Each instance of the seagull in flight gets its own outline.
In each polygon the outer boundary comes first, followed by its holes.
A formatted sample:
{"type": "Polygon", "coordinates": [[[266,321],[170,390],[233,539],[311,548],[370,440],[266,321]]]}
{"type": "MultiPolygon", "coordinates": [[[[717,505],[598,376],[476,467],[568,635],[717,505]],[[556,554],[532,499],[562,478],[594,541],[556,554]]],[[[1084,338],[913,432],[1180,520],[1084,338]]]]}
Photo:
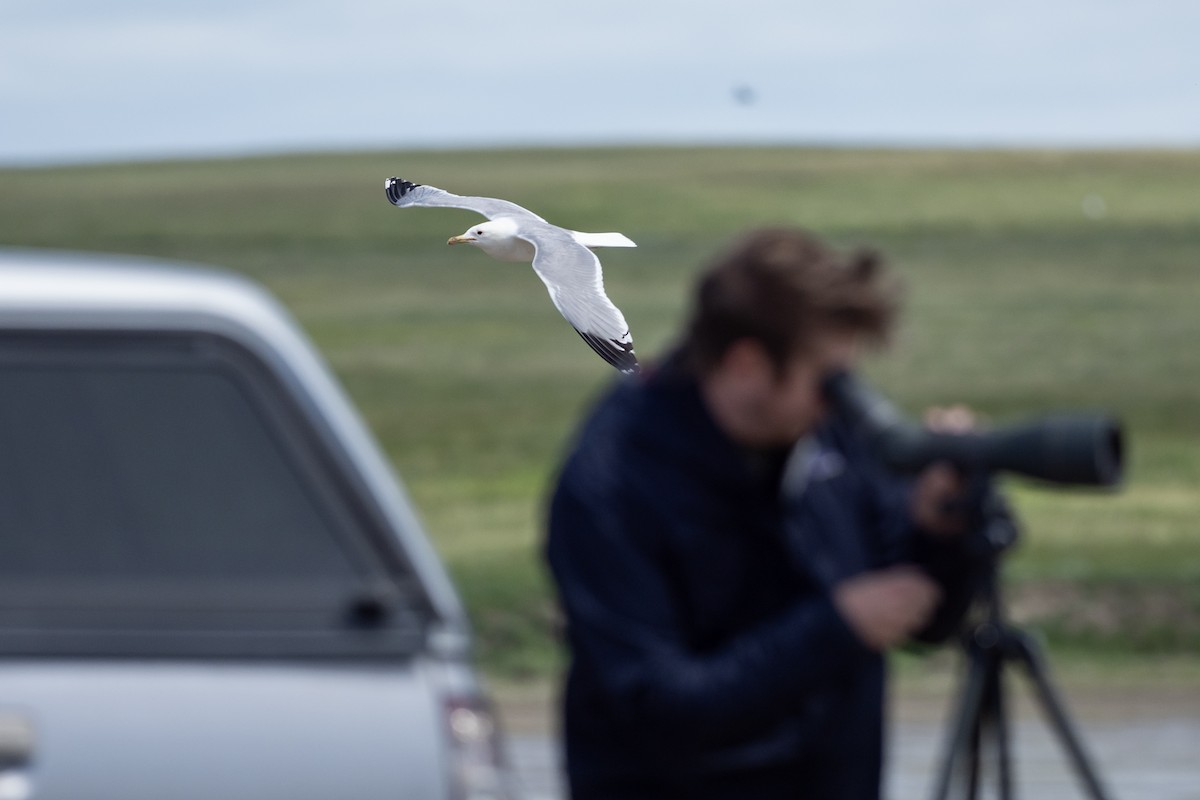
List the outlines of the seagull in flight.
{"type": "Polygon", "coordinates": [[[449,245],[470,243],[498,260],[532,262],[533,269],[546,286],[555,306],[589,346],[611,365],[623,373],[636,373],[641,370],[634,351],[629,327],[620,311],[605,294],[600,261],[590,248],[601,247],[636,247],[635,243],[620,233],[583,233],[556,226],[515,203],[499,199],[456,195],[437,188],[393,177],[385,181],[387,199],[397,207],[448,207],[475,211],[488,219],[447,241],[449,245]]]}

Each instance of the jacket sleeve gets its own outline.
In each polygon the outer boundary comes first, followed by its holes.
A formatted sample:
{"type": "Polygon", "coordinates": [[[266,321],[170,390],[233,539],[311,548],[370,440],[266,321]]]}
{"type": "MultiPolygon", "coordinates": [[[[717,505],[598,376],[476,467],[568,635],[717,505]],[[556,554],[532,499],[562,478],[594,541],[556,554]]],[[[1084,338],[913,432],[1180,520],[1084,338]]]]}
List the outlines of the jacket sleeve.
{"type": "Polygon", "coordinates": [[[587,660],[604,692],[610,714],[641,725],[661,728],[675,738],[702,741],[717,734],[724,740],[792,715],[807,693],[837,675],[851,660],[867,652],[824,596],[796,603],[712,650],[697,653],[684,641],[683,626],[673,600],[668,572],[659,566],[653,545],[659,523],[651,503],[626,492],[614,493],[599,485],[565,479],[551,502],[547,554],[568,619],[568,634],[577,657],[587,660]]]}

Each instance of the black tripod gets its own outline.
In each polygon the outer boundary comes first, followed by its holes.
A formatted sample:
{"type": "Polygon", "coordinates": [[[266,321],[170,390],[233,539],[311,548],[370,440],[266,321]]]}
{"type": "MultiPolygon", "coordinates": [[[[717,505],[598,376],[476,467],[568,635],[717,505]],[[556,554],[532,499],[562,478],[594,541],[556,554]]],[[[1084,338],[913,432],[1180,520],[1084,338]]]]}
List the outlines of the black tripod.
{"type": "Polygon", "coordinates": [[[985,504],[983,544],[991,550],[977,600],[981,618],[964,636],[967,670],[946,748],[935,796],[936,800],[946,800],[956,777],[970,800],[975,800],[979,789],[985,746],[989,747],[995,759],[1000,799],[1009,800],[1013,797],[1012,762],[1009,741],[1009,721],[1006,709],[1002,668],[1009,662],[1017,662],[1023,666],[1049,724],[1060,740],[1081,783],[1091,798],[1103,800],[1107,797],[1051,681],[1037,643],[1027,634],[1009,625],[1005,620],[997,576],[998,554],[1016,540],[1017,529],[1012,517],[999,495],[990,492],[985,504]]]}

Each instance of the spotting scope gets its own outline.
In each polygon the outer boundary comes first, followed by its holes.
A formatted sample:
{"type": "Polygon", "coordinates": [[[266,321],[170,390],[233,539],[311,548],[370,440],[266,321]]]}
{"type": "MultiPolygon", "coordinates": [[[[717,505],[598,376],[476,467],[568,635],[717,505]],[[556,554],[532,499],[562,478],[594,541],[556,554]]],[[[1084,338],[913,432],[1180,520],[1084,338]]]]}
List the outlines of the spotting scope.
{"type": "Polygon", "coordinates": [[[1119,423],[1108,415],[1086,412],[1065,412],[1040,417],[1025,422],[988,430],[953,433],[932,431],[905,418],[890,401],[850,371],[839,371],[826,379],[822,388],[834,409],[862,431],[887,466],[900,471],[916,471],[934,462],[948,462],[966,471],[1007,471],[1058,484],[1112,487],[1121,482],[1123,461],[1123,435],[1119,423]]]}

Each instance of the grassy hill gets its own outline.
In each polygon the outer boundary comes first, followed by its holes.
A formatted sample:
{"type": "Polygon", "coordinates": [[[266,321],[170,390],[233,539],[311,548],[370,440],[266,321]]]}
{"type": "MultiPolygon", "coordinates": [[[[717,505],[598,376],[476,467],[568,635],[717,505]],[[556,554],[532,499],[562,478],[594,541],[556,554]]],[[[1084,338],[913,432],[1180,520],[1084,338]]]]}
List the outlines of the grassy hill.
{"type": "Polygon", "coordinates": [[[561,320],[531,269],[444,244],[479,218],[466,211],[392,208],[383,197],[383,179],[394,174],[461,193],[506,197],[568,228],[625,232],[640,248],[602,252],[608,292],[628,318],[643,362],[668,348],[694,274],[714,252],[747,227],[779,223],[805,226],[842,245],[870,245],[883,251],[906,278],[909,308],[899,343],[869,367],[873,377],[901,406],[915,412],[929,404],[964,400],[998,423],[1058,409],[1106,409],[1124,419],[1129,442],[1128,481],[1122,492],[1060,491],[1005,481],[1025,528],[1021,546],[1005,560],[1017,610],[1065,646],[1180,652],[1200,646],[1200,304],[1200,152],[881,151],[754,148],[651,148],[363,153],[0,170],[0,244],[135,253],[222,265],[262,281],[291,308],[344,381],[410,488],[472,611],[487,663],[501,671],[539,670],[555,657],[547,642],[555,613],[539,555],[541,505],[560,453],[584,408],[615,374],[561,320]]]}

